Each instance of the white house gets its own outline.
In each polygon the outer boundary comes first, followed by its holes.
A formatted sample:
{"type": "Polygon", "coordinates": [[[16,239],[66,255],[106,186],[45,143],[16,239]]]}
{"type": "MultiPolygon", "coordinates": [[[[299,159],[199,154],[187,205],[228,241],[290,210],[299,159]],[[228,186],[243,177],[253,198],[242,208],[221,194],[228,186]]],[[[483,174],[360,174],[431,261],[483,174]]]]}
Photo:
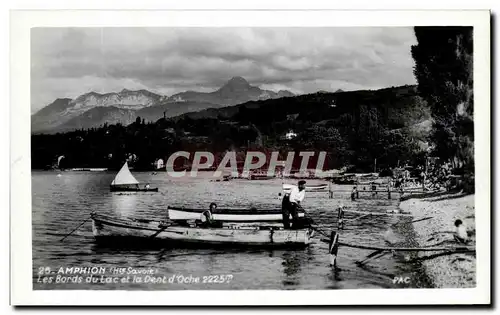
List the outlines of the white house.
{"type": "Polygon", "coordinates": [[[163,158],[162,160],[161,158],[157,160],[156,163],[156,169],[160,169],[164,167],[164,163],[163,158]]]}
{"type": "Polygon", "coordinates": [[[289,132],[285,134],[285,138],[288,140],[290,140],[298,136],[296,135],[298,134],[294,133],[291,129],[289,132]]]}

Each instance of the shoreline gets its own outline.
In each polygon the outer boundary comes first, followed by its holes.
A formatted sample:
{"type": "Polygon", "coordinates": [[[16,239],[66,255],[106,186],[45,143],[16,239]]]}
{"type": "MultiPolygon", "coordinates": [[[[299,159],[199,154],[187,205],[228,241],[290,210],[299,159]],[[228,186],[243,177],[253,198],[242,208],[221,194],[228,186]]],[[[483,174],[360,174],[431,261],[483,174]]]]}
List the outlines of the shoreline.
{"type": "MultiPolygon", "coordinates": [[[[411,198],[400,203],[400,209],[405,212],[409,212],[414,215],[414,219],[421,217],[434,217],[431,219],[413,223],[414,230],[417,235],[417,241],[420,246],[427,246],[433,244],[444,242],[449,242],[448,246],[458,246],[459,244],[453,241],[453,235],[449,233],[434,234],[440,232],[452,232],[455,230],[454,221],[458,219],[462,220],[467,227],[467,231],[472,231],[473,235],[468,245],[475,245],[475,220],[474,195],[452,194],[444,195],[419,199],[411,198]]],[[[439,256],[432,258],[431,255],[439,253],[419,252],[418,257],[420,258],[428,276],[432,280],[434,288],[471,288],[476,287],[476,256],[472,253],[457,253],[439,256]]]]}

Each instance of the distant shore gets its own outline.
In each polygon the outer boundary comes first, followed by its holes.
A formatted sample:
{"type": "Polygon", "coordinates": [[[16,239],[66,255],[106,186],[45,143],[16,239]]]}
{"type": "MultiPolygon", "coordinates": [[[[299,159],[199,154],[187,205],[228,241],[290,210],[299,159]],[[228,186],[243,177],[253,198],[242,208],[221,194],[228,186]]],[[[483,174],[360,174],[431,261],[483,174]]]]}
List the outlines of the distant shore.
{"type": "MultiPolygon", "coordinates": [[[[468,230],[473,231],[472,241],[467,245],[475,245],[475,218],[474,195],[448,194],[441,196],[431,197],[420,199],[410,199],[401,202],[400,207],[403,211],[412,213],[415,218],[424,217],[433,217],[432,219],[414,223],[414,229],[418,236],[418,241],[420,246],[427,246],[449,240],[448,246],[457,246],[452,243],[453,239],[453,235],[449,233],[445,233],[436,235],[437,232],[451,232],[455,230],[454,221],[458,219],[462,220],[466,225],[468,230]]],[[[436,288],[470,288],[476,286],[476,258],[474,254],[468,253],[457,253],[459,254],[446,255],[423,260],[422,263],[425,268],[428,275],[436,288]]],[[[428,252],[419,254],[422,259],[433,254],[428,252]]]]}

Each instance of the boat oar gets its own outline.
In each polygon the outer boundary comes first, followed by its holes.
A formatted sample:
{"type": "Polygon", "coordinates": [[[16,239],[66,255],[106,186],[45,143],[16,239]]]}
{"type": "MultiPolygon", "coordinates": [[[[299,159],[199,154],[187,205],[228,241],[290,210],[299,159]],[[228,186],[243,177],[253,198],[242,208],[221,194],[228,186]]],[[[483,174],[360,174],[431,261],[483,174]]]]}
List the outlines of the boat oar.
{"type": "Polygon", "coordinates": [[[432,217],[424,217],[426,218],[416,219],[414,220],[409,223],[414,223],[427,220],[434,218],[432,217]]]}
{"type": "Polygon", "coordinates": [[[90,216],[86,219],[79,225],[69,233],[60,240],[61,241],[62,241],[72,234],[73,233],[85,223],[92,218],[90,216]]]}
{"type": "Polygon", "coordinates": [[[312,218],[305,210],[306,209],[301,208],[304,212],[304,216],[306,217],[310,220],[311,224],[310,228],[311,227],[314,230],[327,237],[329,237],[329,236],[325,231],[320,229],[317,227],[318,225],[312,218]],[[311,225],[313,224],[317,226],[315,226],[311,225]]]}
{"type": "Polygon", "coordinates": [[[330,237],[329,247],[330,261],[330,265],[334,267],[336,267],[336,261],[339,245],[339,233],[334,231],[332,231],[330,237]]]}
{"type": "Polygon", "coordinates": [[[364,260],[354,262],[358,265],[361,265],[373,259],[381,257],[387,254],[386,250],[380,249],[381,250],[377,250],[366,256],[364,260]],[[377,255],[382,254],[379,256],[377,255]],[[379,257],[374,257],[377,256],[379,257]]]}
{"type": "Polygon", "coordinates": [[[328,236],[324,230],[319,229],[316,227],[311,225],[310,228],[313,229],[313,230],[318,232],[324,236],[328,236]]]}
{"type": "Polygon", "coordinates": [[[429,220],[434,218],[432,217],[424,217],[420,218],[417,218],[409,222],[399,222],[393,225],[399,225],[408,224],[424,221],[429,220]]]}
{"type": "Polygon", "coordinates": [[[168,225],[160,225],[161,227],[161,229],[156,232],[152,235],[151,234],[150,238],[155,238],[157,236],[167,228],[170,226],[168,225]]]}

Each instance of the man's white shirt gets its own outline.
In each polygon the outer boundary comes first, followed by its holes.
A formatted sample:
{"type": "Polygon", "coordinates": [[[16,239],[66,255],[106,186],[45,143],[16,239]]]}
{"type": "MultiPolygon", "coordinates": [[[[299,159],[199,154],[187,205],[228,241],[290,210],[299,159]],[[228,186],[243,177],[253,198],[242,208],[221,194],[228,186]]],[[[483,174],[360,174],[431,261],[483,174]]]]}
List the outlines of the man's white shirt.
{"type": "Polygon", "coordinates": [[[304,200],[305,194],[305,189],[301,191],[300,192],[297,186],[295,186],[291,188],[290,196],[289,198],[290,202],[296,203],[301,202],[304,200]]]}

